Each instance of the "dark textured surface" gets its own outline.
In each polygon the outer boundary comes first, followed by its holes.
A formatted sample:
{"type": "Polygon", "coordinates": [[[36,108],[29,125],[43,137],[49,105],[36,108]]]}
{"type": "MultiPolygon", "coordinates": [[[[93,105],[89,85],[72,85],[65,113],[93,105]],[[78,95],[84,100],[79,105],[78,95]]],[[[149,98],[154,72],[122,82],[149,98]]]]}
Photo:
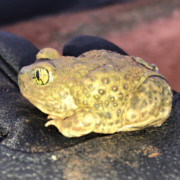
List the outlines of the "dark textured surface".
{"type": "Polygon", "coordinates": [[[53,13],[68,11],[74,11],[92,8],[96,8],[102,6],[114,3],[123,2],[127,2],[131,0],[98,0],[94,1],[90,0],[53,0],[49,1],[39,0],[32,0],[28,1],[20,0],[13,1],[15,0],[11,0],[5,1],[7,0],[1,0],[0,9],[0,24],[5,24],[24,19],[31,18],[37,16],[53,13]]]}
{"type": "MultiPolygon", "coordinates": [[[[66,179],[70,180],[93,179],[103,180],[118,179],[137,179],[141,180],[158,179],[180,179],[180,174],[179,170],[180,164],[180,105],[180,93],[174,93],[173,108],[171,115],[161,127],[155,128],[149,128],[144,130],[133,132],[122,132],[112,135],[103,136],[98,134],[92,134],[79,138],[66,138],[59,133],[55,127],[44,128],[44,124],[47,120],[46,115],[42,113],[27,101],[20,93],[18,88],[8,78],[5,72],[0,74],[0,127],[0,180],[37,180],[46,179],[61,180],[66,179]]],[[[14,52],[14,59],[20,57],[19,51],[14,52]]],[[[26,51],[26,44],[21,49],[26,51]]],[[[9,56],[12,54],[7,51],[9,56]]],[[[27,41],[27,47],[30,45],[27,41]]],[[[2,35],[6,37],[6,33],[2,35]]]]}
{"type": "Polygon", "coordinates": [[[127,53],[117,46],[110,42],[102,38],[94,36],[78,35],[80,36],[77,36],[68,41],[64,46],[63,51],[63,55],[65,56],[69,55],[70,56],[74,56],[76,57],[87,51],[96,49],[97,50],[105,49],[106,50],[115,51],[123,55],[128,55],[127,53]]]}
{"type": "Polygon", "coordinates": [[[39,50],[28,41],[20,37],[10,33],[0,31],[0,70],[5,73],[8,77],[17,84],[17,75],[19,71],[23,66],[33,63],[35,60],[35,55],[36,55],[38,51],[39,50]]]}

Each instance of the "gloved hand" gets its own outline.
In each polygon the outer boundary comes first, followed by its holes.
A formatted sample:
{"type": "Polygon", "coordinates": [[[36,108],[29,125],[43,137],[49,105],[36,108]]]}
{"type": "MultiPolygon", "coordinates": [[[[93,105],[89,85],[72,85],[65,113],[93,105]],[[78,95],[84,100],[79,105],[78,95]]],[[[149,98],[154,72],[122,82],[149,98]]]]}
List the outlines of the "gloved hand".
{"type": "MultiPolygon", "coordinates": [[[[180,123],[179,119],[180,99],[180,94],[175,92],[172,111],[171,115],[161,127],[155,128],[149,128],[145,130],[134,132],[122,132],[111,136],[92,133],[88,135],[78,138],[67,138],[59,133],[57,129],[53,126],[48,127],[44,127],[47,115],[40,111],[21,95],[17,83],[17,75],[20,68],[26,65],[34,63],[38,49],[24,39],[10,33],[0,32],[0,125],[0,176],[2,180],[21,179],[62,179],[70,173],[74,173],[79,177],[91,177],[92,173],[95,179],[99,177],[117,177],[114,179],[127,179],[130,177],[134,179],[154,179],[155,177],[159,179],[169,179],[173,177],[176,179],[179,177],[179,149],[180,135],[179,131],[180,123]],[[71,146],[75,146],[68,149],[63,149],[71,146]],[[44,153],[50,151],[54,154],[44,153]],[[38,153],[33,154],[33,152],[44,152],[38,153]],[[54,152],[61,149],[65,150],[54,152]],[[102,137],[100,138],[92,139],[96,137],[102,137]],[[86,140],[93,139],[90,141],[86,140]],[[85,143],[81,142],[88,141],[85,143]]],[[[125,54],[125,52],[113,44],[101,38],[89,36],[78,36],[69,41],[64,47],[63,51],[63,55],[77,56],[86,51],[94,49],[105,49],[125,54]]]]}

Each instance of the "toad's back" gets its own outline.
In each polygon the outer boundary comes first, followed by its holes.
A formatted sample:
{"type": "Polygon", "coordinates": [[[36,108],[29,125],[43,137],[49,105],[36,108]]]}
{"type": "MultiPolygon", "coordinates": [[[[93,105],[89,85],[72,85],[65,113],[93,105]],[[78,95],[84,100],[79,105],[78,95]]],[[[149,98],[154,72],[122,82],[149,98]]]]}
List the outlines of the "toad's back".
{"type": "MultiPolygon", "coordinates": [[[[102,133],[110,133],[118,131],[118,129],[125,130],[132,130],[141,129],[141,126],[148,126],[152,123],[152,119],[157,118],[157,120],[162,117],[164,121],[169,114],[169,110],[171,107],[171,99],[172,97],[171,90],[164,77],[157,72],[157,67],[145,62],[141,59],[136,57],[123,56],[116,53],[104,51],[91,51],[80,56],[79,61],[74,63],[73,68],[74,74],[76,78],[74,85],[71,86],[71,92],[76,104],[80,108],[92,108],[100,111],[99,115],[103,117],[104,121],[99,124],[94,131],[102,133]],[[134,123],[136,126],[132,128],[134,123]],[[159,95],[164,98],[159,98],[159,95]]],[[[159,120],[153,124],[156,125],[160,125],[159,120]]]]}

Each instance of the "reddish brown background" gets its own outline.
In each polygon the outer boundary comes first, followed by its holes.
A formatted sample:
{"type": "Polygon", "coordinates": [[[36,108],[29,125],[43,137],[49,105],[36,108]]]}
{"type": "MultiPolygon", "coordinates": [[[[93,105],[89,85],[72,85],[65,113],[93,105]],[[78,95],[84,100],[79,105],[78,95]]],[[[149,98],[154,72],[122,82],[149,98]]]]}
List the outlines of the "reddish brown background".
{"type": "Polygon", "coordinates": [[[71,38],[77,35],[92,35],[102,37],[112,42],[120,47],[130,54],[141,57],[148,62],[156,64],[159,68],[159,70],[168,80],[173,89],[180,92],[180,15],[180,0],[139,0],[130,3],[122,4],[115,4],[97,9],[72,13],[66,13],[43,17],[39,17],[35,19],[4,26],[5,27],[0,27],[1,30],[13,33],[22,37],[28,40],[40,49],[46,47],[52,47],[57,49],[61,54],[63,45],[71,38]]]}

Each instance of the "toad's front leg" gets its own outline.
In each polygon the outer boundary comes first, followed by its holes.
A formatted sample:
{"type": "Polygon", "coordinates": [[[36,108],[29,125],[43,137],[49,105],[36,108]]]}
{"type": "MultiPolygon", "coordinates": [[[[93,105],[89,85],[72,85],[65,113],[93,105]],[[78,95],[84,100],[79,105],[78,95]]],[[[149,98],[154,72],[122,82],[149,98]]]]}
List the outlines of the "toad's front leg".
{"type": "Polygon", "coordinates": [[[99,115],[100,113],[92,109],[86,108],[84,109],[80,109],[76,111],[73,115],[64,119],[64,120],[55,116],[49,116],[47,117],[51,117],[52,120],[48,121],[45,125],[46,127],[50,125],[53,125],[57,127],[58,129],[64,136],[69,137],[79,137],[87,134],[92,132],[94,130],[95,126],[99,124],[102,120],[101,116],[99,115]]]}

